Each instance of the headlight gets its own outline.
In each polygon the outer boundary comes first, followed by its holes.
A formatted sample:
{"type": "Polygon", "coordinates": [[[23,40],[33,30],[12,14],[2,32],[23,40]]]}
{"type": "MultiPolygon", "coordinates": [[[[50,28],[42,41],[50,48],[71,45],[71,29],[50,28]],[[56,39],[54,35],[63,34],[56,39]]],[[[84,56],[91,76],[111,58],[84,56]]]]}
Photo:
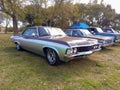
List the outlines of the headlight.
{"type": "Polygon", "coordinates": [[[77,48],[69,48],[68,50],[67,48],[66,54],[69,54],[67,55],[77,53],[77,48]]]}
{"type": "Polygon", "coordinates": [[[67,49],[66,54],[72,54],[73,50],[71,49],[67,49]]]}
{"type": "Polygon", "coordinates": [[[93,49],[94,47],[94,49],[98,49],[98,45],[94,45],[93,49]]]}
{"type": "Polygon", "coordinates": [[[98,42],[104,44],[105,42],[105,40],[98,40],[98,42]]]}
{"type": "Polygon", "coordinates": [[[73,48],[73,53],[77,53],[77,48],[73,48]]]}

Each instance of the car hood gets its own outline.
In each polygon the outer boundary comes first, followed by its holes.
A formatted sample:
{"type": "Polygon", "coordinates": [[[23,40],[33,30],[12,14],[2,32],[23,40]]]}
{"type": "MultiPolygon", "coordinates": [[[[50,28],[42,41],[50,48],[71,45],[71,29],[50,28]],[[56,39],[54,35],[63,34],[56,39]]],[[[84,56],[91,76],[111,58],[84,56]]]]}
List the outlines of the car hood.
{"type": "Polygon", "coordinates": [[[98,35],[94,35],[89,37],[92,37],[90,38],[99,39],[108,40],[113,39],[113,37],[105,36],[98,35]]]}
{"type": "Polygon", "coordinates": [[[63,36],[55,36],[49,37],[51,36],[47,37],[47,41],[48,40],[51,42],[55,42],[60,44],[64,44],[70,46],[81,46],[79,45],[84,46],[82,45],[87,46],[93,44],[91,45],[96,44],[98,44],[98,41],[94,39],[86,38],[79,38],[75,37],[63,36]]]}
{"type": "Polygon", "coordinates": [[[113,36],[120,35],[119,33],[99,33],[105,35],[109,35],[113,36]]]}
{"type": "Polygon", "coordinates": [[[101,33],[98,35],[110,36],[114,37],[114,39],[120,39],[120,34],[118,33],[114,34],[116,33],[101,33]]]}

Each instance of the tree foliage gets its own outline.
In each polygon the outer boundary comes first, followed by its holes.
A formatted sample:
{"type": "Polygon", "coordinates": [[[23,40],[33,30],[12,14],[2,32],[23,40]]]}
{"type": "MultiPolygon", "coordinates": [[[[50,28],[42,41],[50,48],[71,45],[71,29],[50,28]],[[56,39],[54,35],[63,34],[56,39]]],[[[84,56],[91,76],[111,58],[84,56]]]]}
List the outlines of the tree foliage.
{"type": "Polygon", "coordinates": [[[98,4],[98,0],[92,0],[94,1],[89,0],[89,3],[87,4],[83,4],[79,3],[73,4],[73,1],[71,0],[0,0],[0,10],[13,18],[13,22],[14,31],[17,30],[17,26],[15,23],[14,16],[16,20],[16,22],[19,20],[24,23],[29,23],[29,25],[42,25],[53,26],[63,28],[67,28],[74,24],[78,22],[84,22],[90,25],[91,26],[99,26],[97,27],[111,26],[119,29],[120,27],[120,14],[117,14],[114,9],[111,8],[111,5],[104,5],[103,2],[105,0],[101,0],[100,3],[101,4],[98,4]]]}
{"type": "Polygon", "coordinates": [[[0,11],[1,11],[6,14],[10,16],[13,20],[13,27],[15,36],[17,33],[18,35],[18,23],[17,25],[18,17],[17,19],[18,15],[18,12],[22,11],[21,10],[22,4],[24,0],[0,0],[0,11]]]}

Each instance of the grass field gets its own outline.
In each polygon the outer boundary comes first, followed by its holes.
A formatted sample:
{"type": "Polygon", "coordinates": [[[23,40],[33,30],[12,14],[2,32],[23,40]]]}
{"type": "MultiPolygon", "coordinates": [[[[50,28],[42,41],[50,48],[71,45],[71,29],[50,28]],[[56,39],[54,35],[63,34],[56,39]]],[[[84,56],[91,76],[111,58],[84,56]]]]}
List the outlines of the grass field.
{"type": "Polygon", "coordinates": [[[25,51],[17,51],[14,44],[10,41],[10,34],[0,34],[0,90],[120,90],[120,44],[119,44],[109,47],[106,48],[87,57],[68,62],[58,66],[52,66],[48,65],[44,57],[39,56],[35,54],[25,51]]]}

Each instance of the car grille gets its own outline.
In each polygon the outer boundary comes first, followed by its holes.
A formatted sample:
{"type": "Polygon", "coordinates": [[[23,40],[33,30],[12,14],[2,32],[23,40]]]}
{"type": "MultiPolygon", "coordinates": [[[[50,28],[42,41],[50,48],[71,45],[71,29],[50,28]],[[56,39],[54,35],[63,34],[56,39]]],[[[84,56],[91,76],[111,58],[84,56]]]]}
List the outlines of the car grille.
{"type": "Polygon", "coordinates": [[[113,43],[113,40],[106,40],[105,42],[106,44],[110,44],[113,43]]]}
{"type": "Polygon", "coordinates": [[[95,50],[100,48],[99,44],[98,44],[91,46],[79,47],[77,48],[77,52],[81,52],[88,51],[95,50]]]}

